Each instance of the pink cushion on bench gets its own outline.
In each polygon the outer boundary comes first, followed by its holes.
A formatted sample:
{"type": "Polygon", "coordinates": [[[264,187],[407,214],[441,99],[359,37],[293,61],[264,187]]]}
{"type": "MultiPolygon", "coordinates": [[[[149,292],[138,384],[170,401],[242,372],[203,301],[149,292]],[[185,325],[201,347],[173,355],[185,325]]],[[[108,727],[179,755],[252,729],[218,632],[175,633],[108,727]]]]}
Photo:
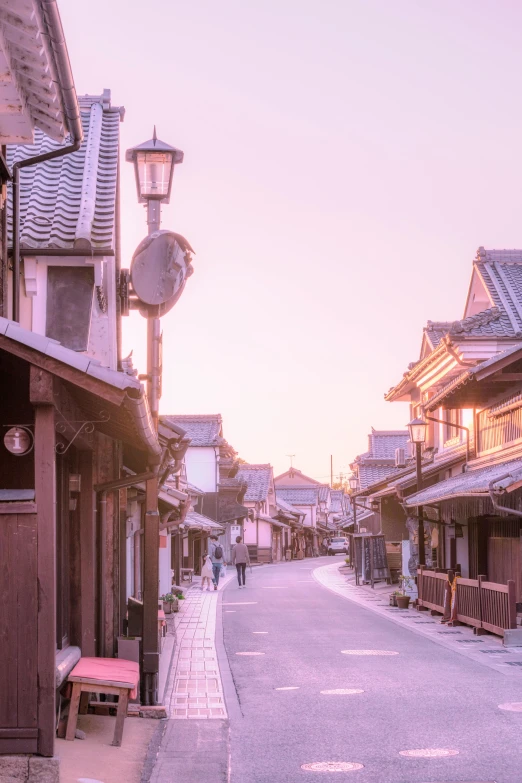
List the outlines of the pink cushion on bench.
{"type": "Polygon", "coordinates": [[[82,657],[69,675],[69,681],[74,681],[78,678],[83,678],[105,682],[115,682],[131,686],[130,698],[134,700],[137,696],[137,688],[139,681],[139,667],[138,663],[122,659],[108,658],[82,657]]]}

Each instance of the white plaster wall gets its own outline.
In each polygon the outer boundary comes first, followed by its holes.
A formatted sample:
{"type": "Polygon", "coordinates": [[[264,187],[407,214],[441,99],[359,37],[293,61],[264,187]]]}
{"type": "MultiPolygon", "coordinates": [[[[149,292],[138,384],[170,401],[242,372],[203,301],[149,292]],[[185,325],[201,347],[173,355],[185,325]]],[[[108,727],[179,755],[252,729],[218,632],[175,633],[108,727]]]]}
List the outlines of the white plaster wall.
{"type": "Polygon", "coordinates": [[[133,557],[132,538],[127,536],[126,541],[126,599],[133,595],[133,584],[134,568],[133,557]]]}
{"type": "Polygon", "coordinates": [[[271,524],[262,520],[258,520],[258,546],[263,547],[271,547],[272,543],[272,528],[271,524]]]}
{"type": "Polygon", "coordinates": [[[159,594],[162,595],[171,591],[171,536],[165,533],[160,533],[160,538],[166,539],[167,547],[159,549],[159,594]]]}
{"type": "Polygon", "coordinates": [[[468,526],[462,526],[463,534],[463,538],[456,538],[456,553],[457,561],[461,566],[461,575],[465,578],[469,578],[469,566],[468,533],[468,526]]]}
{"type": "Polygon", "coordinates": [[[214,448],[210,447],[189,447],[185,457],[185,461],[188,481],[196,486],[200,489],[206,492],[216,492],[216,457],[214,448]]]}
{"type": "MultiPolygon", "coordinates": [[[[257,528],[256,523],[249,520],[245,520],[243,529],[244,537],[244,544],[257,544],[257,528]]],[[[232,544],[236,543],[234,541],[232,544]]]]}
{"type": "Polygon", "coordinates": [[[21,287],[21,325],[39,334],[46,335],[47,274],[48,266],[82,267],[87,266],[95,266],[95,277],[98,281],[102,273],[102,286],[107,302],[107,312],[103,313],[99,307],[96,292],[94,292],[93,297],[89,342],[86,354],[99,360],[103,366],[116,370],[117,364],[116,303],[115,258],[99,258],[94,261],[89,257],[36,257],[36,294],[27,296],[24,276],[21,287]]]}

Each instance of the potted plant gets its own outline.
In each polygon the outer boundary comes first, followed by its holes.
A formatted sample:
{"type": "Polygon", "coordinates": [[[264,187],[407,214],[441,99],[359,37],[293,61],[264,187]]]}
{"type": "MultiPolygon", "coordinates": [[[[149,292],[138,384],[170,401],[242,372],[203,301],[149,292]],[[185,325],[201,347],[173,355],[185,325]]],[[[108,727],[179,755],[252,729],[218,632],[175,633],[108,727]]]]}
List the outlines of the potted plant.
{"type": "Polygon", "coordinates": [[[397,607],[397,597],[401,595],[399,591],[397,590],[396,590],[390,594],[389,599],[389,605],[393,607],[397,607]]]}
{"type": "MultiPolygon", "coordinates": [[[[166,614],[170,614],[173,610],[173,605],[175,601],[177,605],[177,599],[172,593],[167,593],[159,597],[163,604],[163,610],[166,614]]],[[[176,605],[176,611],[177,607],[176,605]]]]}
{"type": "Polygon", "coordinates": [[[401,609],[408,609],[411,597],[407,592],[412,590],[415,584],[413,577],[409,575],[401,575],[399,580],[400,586],[400,590],[396,596],[397,606],[401,609]]]}

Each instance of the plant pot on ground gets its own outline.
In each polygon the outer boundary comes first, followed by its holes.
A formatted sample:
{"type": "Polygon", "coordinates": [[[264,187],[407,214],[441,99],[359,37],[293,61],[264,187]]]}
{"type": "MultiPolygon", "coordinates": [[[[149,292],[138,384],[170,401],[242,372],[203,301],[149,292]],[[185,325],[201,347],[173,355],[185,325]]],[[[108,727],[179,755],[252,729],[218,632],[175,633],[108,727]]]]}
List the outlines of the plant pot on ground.
{"type": "Polygon", "coordinates": [[[396,598],[397,606],[401,609],[408,609],[410,601],[410,596],[408,595],[397,595],[396,598]]]}
{"type": "Polygon", "coordinates": [[[395,607],[397,606],[397,595],[399,595],[395,592],[393,593],[391,593],[389,597],[389,605],[395,607]]]}
{"type": "Polygon", "coordinates": [[[160,599],[163,605],[163,611],[167,614],[172,613],[174,601],[176,600],[175,596],[171,593],[166,594],[161,596],[160,599]]]}

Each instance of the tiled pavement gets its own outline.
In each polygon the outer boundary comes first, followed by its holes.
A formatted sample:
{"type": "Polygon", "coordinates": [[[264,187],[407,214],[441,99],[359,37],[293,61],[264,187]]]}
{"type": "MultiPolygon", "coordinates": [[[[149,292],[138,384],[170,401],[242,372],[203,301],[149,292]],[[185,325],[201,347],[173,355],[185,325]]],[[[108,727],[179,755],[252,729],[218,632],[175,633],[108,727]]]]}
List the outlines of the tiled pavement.
{"type": "Polygon", "coordinates": [[[166,692],[166,704],[170,719],[223,719],[227,716],[215,645],[216,616],[218,592],[202,592],[198,586],[188,591],[185,601],[181,602],[180,611],[175,618],[177,643],[166,692]]]}
{"type": "Polygon", "coordinates": [[[522,647],[505,648],[500,638],[490,634],[480,637],[474,636],[472,628],[462,625],[451,629],[440,623],[440,616],[433,616],[428,612],[419,612],[414,609],[402,610],[388,606],[390,588],[386,589],[382,586],[374,591],[366,586],[356,586],[353,572],[340,571],[338,562],[314,569],[313,576],[320,584],[341,596],[349,599],[388,619],[430,639],[440,645],[504,674],[522,677],[522,647]]]}

